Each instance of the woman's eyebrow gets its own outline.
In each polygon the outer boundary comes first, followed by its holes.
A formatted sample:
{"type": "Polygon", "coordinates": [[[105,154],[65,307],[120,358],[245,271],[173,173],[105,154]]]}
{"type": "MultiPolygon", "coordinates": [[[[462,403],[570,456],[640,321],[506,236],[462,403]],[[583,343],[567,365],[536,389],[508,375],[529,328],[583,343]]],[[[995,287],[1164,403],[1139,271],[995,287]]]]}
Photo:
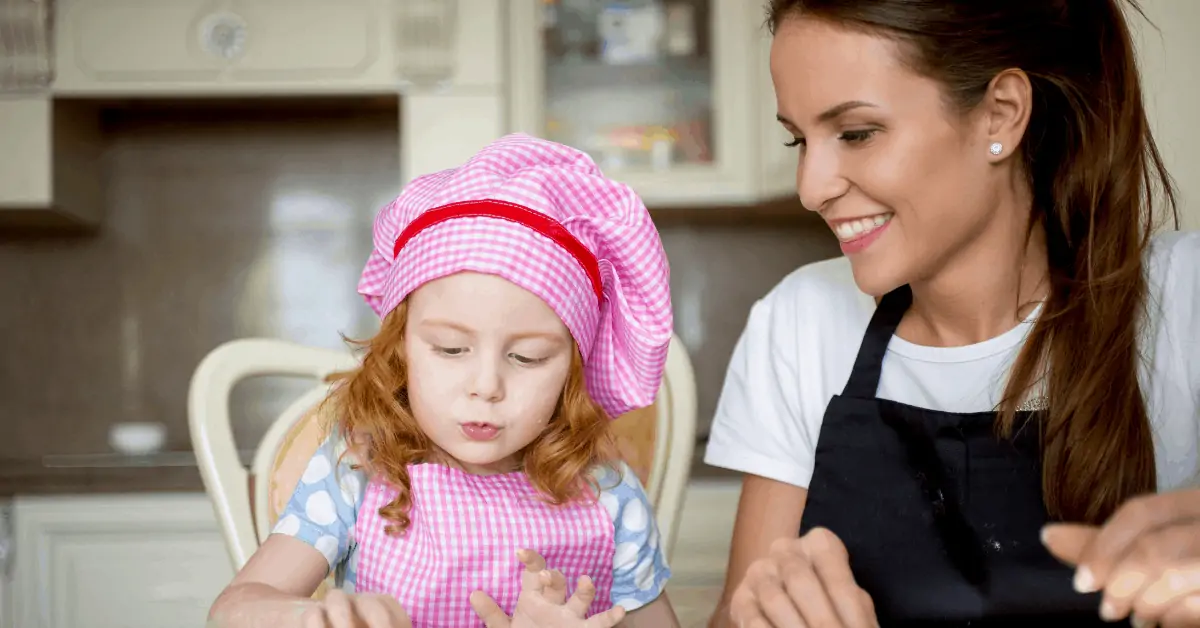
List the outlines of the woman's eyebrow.
{"type": "MultiPolygon", "coordinates": [[[[842,102],[827,109],[817,116],[817,122],[824,123],[830,121],[852,110],[865,107],[876,109],[877,105],[866,101],[856,100],[842,102]]],[[[796,124],[781,114],[777,113],[776,116],[777,121],[792,128],[800,128],[796,124]]]]}

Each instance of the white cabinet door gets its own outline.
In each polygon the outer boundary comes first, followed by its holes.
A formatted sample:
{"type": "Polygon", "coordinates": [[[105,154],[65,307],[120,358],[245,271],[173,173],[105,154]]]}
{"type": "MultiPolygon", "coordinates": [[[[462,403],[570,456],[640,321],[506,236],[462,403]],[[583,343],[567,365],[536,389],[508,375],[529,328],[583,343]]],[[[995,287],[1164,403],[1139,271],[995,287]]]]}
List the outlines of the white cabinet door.
{"type": "Polygon", "coordinates": [[[395,86],[390,42],[391,24],[381,13],[385,0],[233,0],[214,2],[206,0],[77,0],[58,4],[56,43],[57,74],[54,91],[65,94],[267,93],[271,94],[387,91],[395,86]]]}
{"type": "Polygon", "coordinates": [[[191,628],[204,625],[208,607],[234,575],[208,499],[202,494],[16,498],[13,521],[16,532],[15,566],[12,595],[14,624],[23,628],[191,628]]]}
{"type": "MultiPolygon", "coordinates": [[[[161,96],[218,94],[231,95],[341,95],[394,93],[403,86],[401,57],[420,50],[397,39],[404,31],[405,8],[417,0],[75,0],[58,3],[57,13],[55,93],[71,95],[134,95],[161,96]]],[[[450,87],[498,86],[501,80],[499,0],[473,0],[462,4],[445,45],[452,62],[450,87]]]]}
{"type": "Polygon", "coordinates": [[[586,150],[606,174],[633,186],[650,206],[725,205],[756,202],[789,191],[792,175],[782,168],[778,150],[764,154],[765,121],[775,125],[773,88],[765,69],[762,3],[744,0],[633,0],[617,4],[579,0],[511,0],[509,10],[509,127],[586,150]]]}

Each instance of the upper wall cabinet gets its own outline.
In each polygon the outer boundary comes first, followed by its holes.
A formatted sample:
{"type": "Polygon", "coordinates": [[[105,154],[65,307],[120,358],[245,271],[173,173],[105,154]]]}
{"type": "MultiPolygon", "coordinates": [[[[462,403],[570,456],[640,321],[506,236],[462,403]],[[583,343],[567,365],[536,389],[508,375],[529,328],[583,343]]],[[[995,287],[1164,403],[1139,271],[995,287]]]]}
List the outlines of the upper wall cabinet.
{"type": "Polygon", "coordinates": [[[96,111],[84,103],[56,103],[47,96],[29,94],[22,96],[0,94],[0,231],[15,228],[94,228],[102,219],[102,185],[99,166],[102,147],[100,136],[100,121],[96,111]]]}
{"type": "Polygon", "coordinates": [[[763,2],[750,0],[511,0],[509,18],[510,126],[514,129],[558,141],[588,152],[608,175],[632,185],[650,206],[742,205],[794,193],[795,153],[782,145],[791,138],[775,123],[775,99],[768,69],[769,38],[764,26],[763,2]]]}
{"type": "Polygon", "coordinates": [[[55,93],[76,95],[313,94],[395,93],[408,79],[407,72],[443,72],[447,87],[499,86],[501,69],[494,50],[484,55],[463,54],[468,47],[499,45],[494,2],[481,3],[488,11],[455,10],[457,3],[440,0],[73,0],[58,3],[56,43],[57,72],[55,93]]]}

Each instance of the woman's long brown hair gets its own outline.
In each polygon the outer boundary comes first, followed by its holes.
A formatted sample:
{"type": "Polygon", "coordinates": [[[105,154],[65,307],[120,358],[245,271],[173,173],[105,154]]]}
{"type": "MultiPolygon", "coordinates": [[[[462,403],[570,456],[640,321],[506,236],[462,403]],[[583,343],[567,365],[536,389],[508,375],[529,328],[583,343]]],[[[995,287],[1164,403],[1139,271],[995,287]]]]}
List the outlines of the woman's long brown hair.
{"type": "MultiPolygon", "coordinates": [[[[348,445],[347,451],[369,474],[384,478],[398,490],[398,496],[379,511],[390,523],[385,530],[390,534],[401,534],[410,525],[411,487],[408,465],[442,460],[434,444],[419,428],[408,403],[407,366],[403,351],[408,307],[402,303],[385,317],[377,334],[368,340],[351,342],[365,349],[360,368],[331,378],[337,384],[327,401],[339,432],[348,445]]],[[[597,465],[611,463],[616,457],[608,416],[586,391],[582,359],[576,349],[573,354],[569,375],[553,416],[542,434],[520,452],[522,467],[533,485],[549,503],[560,504],[594,495],[589,490],[589,471],[597,465]]]]}
{"type": "Polygon", "coordinates": [[[1018,404],[1042,389],[1048,405],[1041,415],[1043,497],[1051,518],[1099,523],[1131,496],[1156,490],[1154,449],[1145,400],[1139,382],[1139,336],[1149,300],[1143,262],[1153,229],[1160,224],[1154,201],[1158,196],[1177,227],[1178,219],[1171,182],[1149,128],[1131,36],[1122,5],[1145,17],[1134,0],[771,0],[767,24],[773,31],[781,21],[802,14],[892,37],[903,45],[910,68],[942,83],[950,101],[964,112],[979,104],[992,78],[1010,67],[1024,70],[1032,82],[1034,102],[1029,126],[1020,148],[1034,203],[1031,228],[1044,230],[1049,260],[1049,294],[1009,377],[997,427],[1003,438],[1013,434],[1018,404]]]}

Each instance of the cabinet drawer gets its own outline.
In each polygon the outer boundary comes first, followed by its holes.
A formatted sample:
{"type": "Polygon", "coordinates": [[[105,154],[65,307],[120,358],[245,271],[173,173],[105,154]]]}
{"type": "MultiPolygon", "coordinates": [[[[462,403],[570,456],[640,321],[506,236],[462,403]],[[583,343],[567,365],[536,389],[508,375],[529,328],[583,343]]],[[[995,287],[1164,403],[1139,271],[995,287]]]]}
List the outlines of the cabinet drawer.
{"type": "Polygon", "coordinates": [[[208,500],[203,495],[155,495],[58,498],[17,501],[14,512],[16,540],[13,601],[16,624],[28,628],[63,628],[85,626],[92,628],[181,628],[202,625],[212,601],[234,574],[208,500]]]}
{"type": "Polygon", "coordinates": [[[320,92],[336,89],[356,91],[385,90],[394,84],[391,59],[390,22],[383,17],[383,0],[229,0],[221,3],[204,0],[78,0],[61,7],[57,39],[58,67],[55,89],[60,92],[209,90],[213,91],[320,92]]]}

